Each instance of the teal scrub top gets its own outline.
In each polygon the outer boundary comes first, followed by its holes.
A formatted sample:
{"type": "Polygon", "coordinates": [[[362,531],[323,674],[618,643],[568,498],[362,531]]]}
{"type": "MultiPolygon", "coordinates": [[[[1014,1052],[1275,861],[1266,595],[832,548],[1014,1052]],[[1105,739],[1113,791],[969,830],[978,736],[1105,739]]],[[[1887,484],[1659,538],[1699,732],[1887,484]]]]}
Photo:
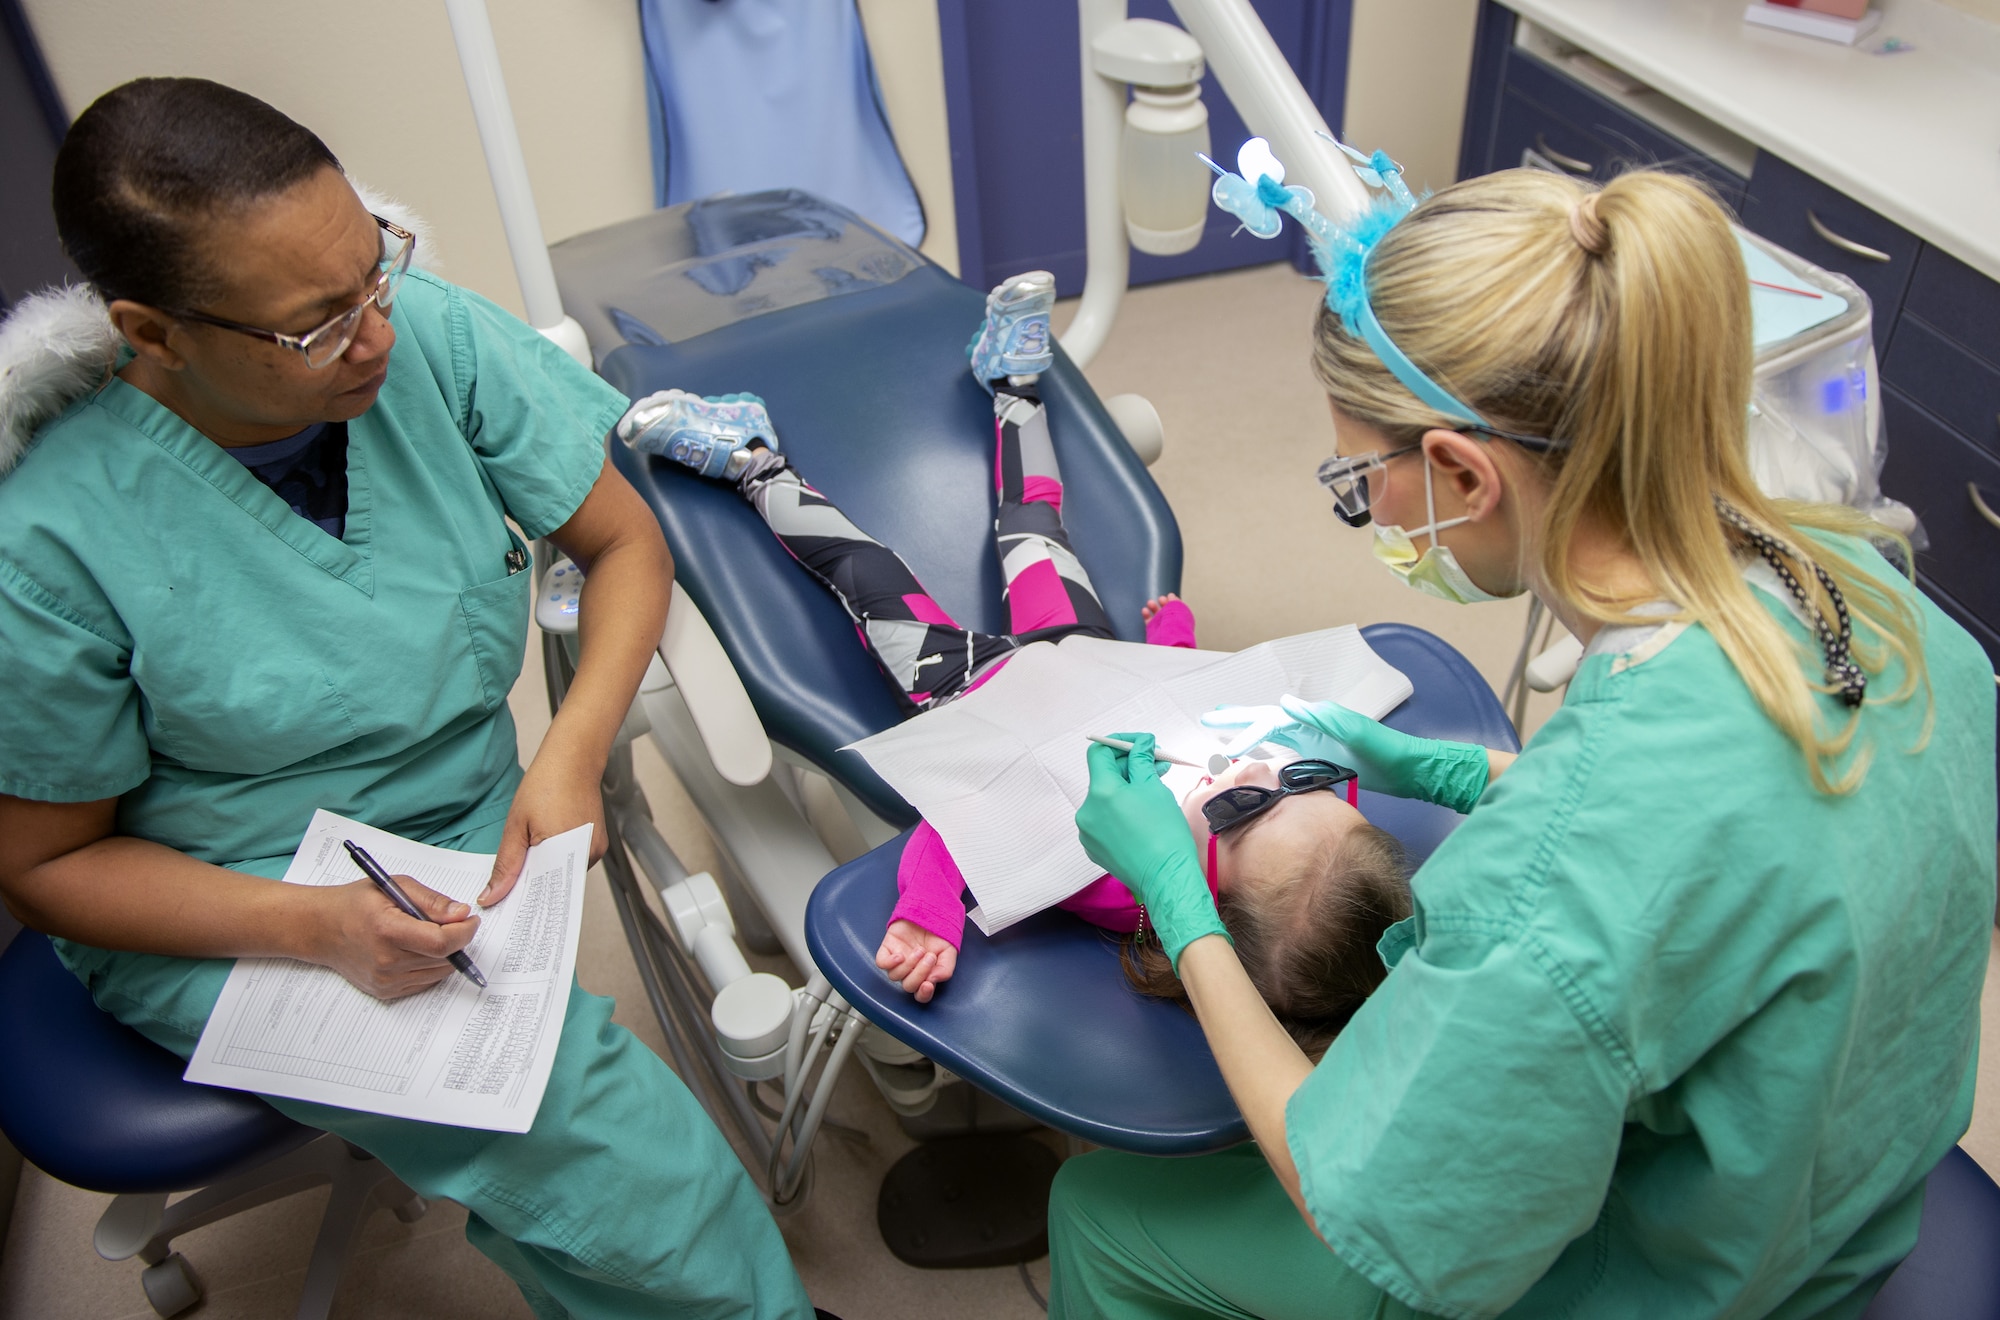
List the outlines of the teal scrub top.
{"type": "MultiPolygon", "coordinates": [[[[1670,624],[1627,653],[1589,655],[1557,713],[1413,879],[1414,915],[1382,941],[1392,971],[1289,1102],[1286,1131],[1313,1223],[1343,1261],[1410,1306],[1445,1317],[1648,1316],[1648,1320],[1859,1315],[1880,1276],[1915,1243],[1924,1177],[1966,1128],[1972,1108],[1980,999],[1995,906],[1994,675],[1980,647],[1865,546],[1843,549],[1920,608],[1936,718],[1922,751],[1924,701],[1865,706],[1860,733],[1876,750],[1864,785],[1846,797],[1815,792],[1798,749],[1763,713],[1709,632],[1670,624]]],[[[1818,648],[1793,614],[1758,592],[1811,660],[1818,648]]],[[[1900,668],[1871,685],[1871,700],[1901,683],[1900,668]]],[[[1819,710],[1836,729],[1846,711],[1829,696],[1819,710]]]]}
{"type": "Polygon", "coordinates": [[[43,427],[15,469],[0,479],[0,643],[10,671],[0,711],[0,793],[57,803],[119,797],[117,829],[214,863],[278,875],[319,807],[421,839],[447,839],[504,818],[521,773],[506,698],[523,661],[533,576],[508,556],[525,548],[505,519],[534,539],[562,525],[578,509],[602,469],[606,436],[627,400],[519,320],[481,297],[413,269],[395,302],[389,373],[375,404],[348,426],[349,508],[340,540],[298,515],[231,456],[140,390],[115,377],[43,427]]]}

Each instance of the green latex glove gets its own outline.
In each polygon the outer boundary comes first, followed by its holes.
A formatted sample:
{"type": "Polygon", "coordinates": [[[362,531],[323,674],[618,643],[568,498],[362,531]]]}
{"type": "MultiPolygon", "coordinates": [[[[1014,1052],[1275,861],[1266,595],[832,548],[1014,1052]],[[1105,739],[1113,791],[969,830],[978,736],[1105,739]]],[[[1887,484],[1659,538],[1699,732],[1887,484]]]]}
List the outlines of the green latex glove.
{"type": "MultiPolygon", "coordinates": [[[[1308,737],[1314,746],[1308,755],[1324,755],[1357,771],[1360,787],[1389,795],[1428,801],[1461,813],[1469,813],[1487,786],[1489,775],[1488,751],[1480,745],[1410,736],[1332,701],[1314,703],[1286,695],[1279,704],[1297,723],[1295,732],[1323,735],[1327,743],[1308,737]]],[[[1273,741],[1288,741],[1282,728],[1271,736],[1273,741]]]]}
{"type": "Polygon", "coordinates": [[[1087,856],[1133,891],[1176,968],[1182,950],[1197,938],[1214,933],[1228,938],[1203,875],[1202,865],[1179,803],[1159,780],[1154,755],[1154,737],[1148,733],[1120,733],[1114,736],[1134,744],[1129,754],[1095,743],[1089,749],[1090,790],[1074,818],[1087,856]]]}

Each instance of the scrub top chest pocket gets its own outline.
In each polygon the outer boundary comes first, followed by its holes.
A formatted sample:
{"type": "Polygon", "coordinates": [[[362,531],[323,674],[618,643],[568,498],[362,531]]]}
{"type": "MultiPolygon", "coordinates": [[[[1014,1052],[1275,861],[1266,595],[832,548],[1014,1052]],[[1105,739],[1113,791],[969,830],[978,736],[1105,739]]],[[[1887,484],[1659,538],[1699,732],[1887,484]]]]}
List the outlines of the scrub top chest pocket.
{"type": "Polygon", "coordinates": [[[490,712],[503,705],[522,668],[531,601],[531,579],[528,551],[510,527],[508,536],[511,546],[503,558],[504,573],[500,577],[462,590],[459,594],[460,609],[482,692],[482,707],[490,712]]]}

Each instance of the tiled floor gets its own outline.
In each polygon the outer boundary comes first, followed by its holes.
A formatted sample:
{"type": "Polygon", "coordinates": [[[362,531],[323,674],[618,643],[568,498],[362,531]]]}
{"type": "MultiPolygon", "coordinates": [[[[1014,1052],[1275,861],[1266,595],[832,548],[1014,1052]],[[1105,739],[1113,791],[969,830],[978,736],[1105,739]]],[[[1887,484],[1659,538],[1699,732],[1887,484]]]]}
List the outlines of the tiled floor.
{"type": "MultiPolygon", "coordinates": [[[[1424,598],[1400,586],[1371,561],[1367,534],[1344,529],[1331,516],[1310,474],[1332,443],[1323,400],[1304,363],[1314,287],[1281,265],[1134,291],[1107,349],[1089,371],[1101,394],[1137,391],[1154,400],[1168,428],[1167,452],[1153,471],[1176,510],[1186,547],[1184,592],[1198,614],[1203,644],[1226,649],[1334,623],[1399,619],[1429,628],[1453,642],[1495,683],[1503,680],[1519,642],[1524,610],[1519,602],[1465,609],[1424,598]]],[[[1015,1270],[924,1272],[901,1265],[887,1253],[874,1227],[873,1199],[884,1170],[912,1144],[856,1069],[836,1095],[830,1117],[865,1134],[865,1142],[828,1135],[817,1146],[817,1185],[808,1205],[781,1225],[815,1302],[852,1320],[927,1320],[936,1314],[983,1320],[1040,1315],[1015,1270]]],[[[507,1280],[463,1241],[463,1211],[441,1204],[414,1227],[380,1214],[370,1220],[334,1313],[369,1320],[505,1320],[530,1314],[507,1280]]],[[[107,1320],[149,1317],[133,1262],[106,1264],[90,1248],[91,1227],[108,1198],[73,1190],[28,1169],[0,1265],[0,1317],[107,1320]]],[[[300,1195],[190,1235],[179,1244],[206,1281],[210,1295],[197,1315],[213,1320],[290,1315],[325,1192],[300,1195]]],[[[585,987],[618,998],[620,1020],[661,1049],[600,875],[593,875],[578,966],[585,987]]],[[[714,865],[713,845],[664,765],[643,747],[640,770],[664,833],[692,869],[714,865]]],[[[1964,1145],[1989,1168],[2000,1172],[2000,1062],[1982,1067],[1981,1105],[1964,1145]]],[[[534,647],[513,699],[526,753],[548,724],[534,647]]],[[[1985,1007],[2000,1032],[2000,977],[1989,976],[1985,1007]]],[[[1553,701],[1538,697],[1527,721],[1532,729],[1553,701]]],[[[1046,1288],[1046,1261],[1032,1267],[1036,1287],[1046,1288]]]]}

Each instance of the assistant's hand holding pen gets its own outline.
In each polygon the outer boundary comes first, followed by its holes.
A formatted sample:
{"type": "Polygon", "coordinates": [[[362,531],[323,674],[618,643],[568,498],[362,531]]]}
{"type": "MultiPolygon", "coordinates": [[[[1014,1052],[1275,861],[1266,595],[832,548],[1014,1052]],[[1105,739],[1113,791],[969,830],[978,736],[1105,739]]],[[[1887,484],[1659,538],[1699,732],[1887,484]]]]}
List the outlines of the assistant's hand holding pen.
{"type": "Polygon", "coordinates": [[[365,878],[351,883],[325,886],[285,886],[301,892],[285,896],[306,910],[292,925],[290,954],[333,970],[354,986],[377,999],[391,1000],[422,991],[453,975],[448,955],[467,946],[478,932],[480,921],[471,908],[414,881],[404,881],[404,893],[425,913],[424,920],[412,921],[365,878]]]}
{"type": "Polygon", "coordinates": [[[399,884],[369,853],[347,840],[343,846],[363,872],[369,888],[389,899],[400,916],[413,918],[417,925],[397,919],[381,908],[379,902],[356,905],[353,898],[360,885],[335,886],[318,892],[344,904],[333,924],[335,938],[326,956],[313,959],[336,969],[354,985],[381,999],[396,998],[436,984],[455,969],[482,988],[487,982],[465,950],[479,928],[470,908],[407,877],[399,884]]]}
{"type": "Polygon", "coordinates": [[[1128,754],[1098,743],[1089,748],[1090,787],[1075,819],[1087,856],[1131,889],[1176,967],[1182,950],[1194,940],[1211,933],[1227,936],[1202,873],[1201,863],[1180,806],[1173,794],[1157,777],[1151,733],[1121,733],[1116,736],[1133,744],[1128,754]]]}

